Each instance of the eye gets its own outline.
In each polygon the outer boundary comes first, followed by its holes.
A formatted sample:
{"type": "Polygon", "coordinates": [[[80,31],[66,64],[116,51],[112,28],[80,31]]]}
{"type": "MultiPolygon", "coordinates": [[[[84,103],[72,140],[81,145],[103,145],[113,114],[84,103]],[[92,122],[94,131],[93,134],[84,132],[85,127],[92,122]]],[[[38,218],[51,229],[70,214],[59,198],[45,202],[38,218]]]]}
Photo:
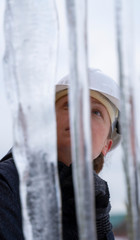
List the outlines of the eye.
{"type": "Polygon", "coordinates": [[[92,111],[92,115],[96,115],[100,117],[102,116],[102,115],[101,111],[93,109],[92,111]]]}
{"type": "Polygon", "coordinates": [[[66,111],[69,107],[69,105],[68,101],[64,103],[64,108],[66,111]]]}

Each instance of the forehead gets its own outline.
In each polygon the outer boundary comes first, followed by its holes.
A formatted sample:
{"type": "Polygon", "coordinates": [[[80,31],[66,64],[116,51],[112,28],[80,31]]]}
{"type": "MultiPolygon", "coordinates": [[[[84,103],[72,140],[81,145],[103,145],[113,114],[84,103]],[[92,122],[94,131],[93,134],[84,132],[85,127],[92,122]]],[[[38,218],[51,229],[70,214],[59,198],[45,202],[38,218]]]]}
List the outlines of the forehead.
{"type": "Polygon", "coordinates": [[[56,101],[56,105],[66,100],[68,100],[68,95],[64,95],[66,96],[63,96],[56,101]]]}
{"type": "MultiPolygon", "coordinates": [[[[95,107],[100,109],[106,116],[107,114],[110,119],[108,111],[104,105],[100,101],[95,98],[90,96],[90,106],[91,108],[95,107]]],[[[69,98],[68,100],[68,95],[66,95],[62,97],[56,101],[56,109],[62,108],[65,103],[68,102],[69,98]]]]}
{"type": "MultiPolygon", "coordinates": [[[[68,95],[64,95],[66,96],[63,96],[59,99],[56,101],[56,105],[60,104],[66,101],[69,101],[68,95]]],[[[93,97],[90,97],[90,103],[93,104],[97,104],[102,106],[105,107],[100,101],[93,97]]]]}

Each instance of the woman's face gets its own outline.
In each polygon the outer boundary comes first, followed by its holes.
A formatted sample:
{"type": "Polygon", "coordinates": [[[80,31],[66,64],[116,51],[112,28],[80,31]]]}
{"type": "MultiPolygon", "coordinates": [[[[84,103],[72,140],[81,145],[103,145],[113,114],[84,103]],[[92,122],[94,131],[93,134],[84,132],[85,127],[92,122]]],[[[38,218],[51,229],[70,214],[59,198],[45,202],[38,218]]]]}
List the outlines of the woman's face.
{"type": "Polygon", "coordinates": [[[92,145],[92,153],[93,159],[97,158],[100,154],[101,153],[105,156],[106,154],[110,149],[112,145],[112,141],[109,137],[110,130],[111,126],[110,119],[108,112],[105,106],[97,100],[96,99],[91,97],[90,100],[91,117],[91,121],[92,145]]]}
{"type": "MultiPolygon", "coordinates": [[[[100,154],[101,152],[104,156],[110,149],[112,144],[112,140],[108,138],[108,137],[110,130],[110,118],[108,112],[103,104],[102,104],[97,100],[91,97],[90,100],[91,117],[92,149],[92,159],[93,159],[97,158],[100,154]]],[[[68,165],[71,163],[71,143],[70,130],[69,113],[68,100],[68,96],[66,95],[58,100],[56,103],[56,108],[57,130],[57,141],[58,155],[58,159],[68,165]],[[63,158],[65,159],[60,159],[63,158]]]]}

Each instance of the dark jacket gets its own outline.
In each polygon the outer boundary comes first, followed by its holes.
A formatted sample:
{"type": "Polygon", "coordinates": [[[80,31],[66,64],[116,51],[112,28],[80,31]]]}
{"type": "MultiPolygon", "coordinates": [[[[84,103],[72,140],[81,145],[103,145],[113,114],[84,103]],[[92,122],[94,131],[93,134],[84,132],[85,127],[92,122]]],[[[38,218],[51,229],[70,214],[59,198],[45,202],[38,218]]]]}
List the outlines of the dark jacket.
{"type": "MultiPolygon", "coordinates": [[[[19,193],[19,178],[17,170],[13,158],[11,150],[0,162],[0,240],[24,240],[22,229],[22,224],[21,209],[19,193]]],[[[68,167],[59,161],[58,165],[60,182],[62,195],[62,212],[63,234],[63,240],[78,240],[77,222],[76,219],[75,206],[73,186],[72,177],[72,166],[68,167]]],[[[103,180],[94,172],[95,185],[96,205],[96,223],[98,240],[113,240],[114,238],[112,231],[112,227],[109,220],[110,203],[109,202],[109,193],[107,183],[103,180]]]]}

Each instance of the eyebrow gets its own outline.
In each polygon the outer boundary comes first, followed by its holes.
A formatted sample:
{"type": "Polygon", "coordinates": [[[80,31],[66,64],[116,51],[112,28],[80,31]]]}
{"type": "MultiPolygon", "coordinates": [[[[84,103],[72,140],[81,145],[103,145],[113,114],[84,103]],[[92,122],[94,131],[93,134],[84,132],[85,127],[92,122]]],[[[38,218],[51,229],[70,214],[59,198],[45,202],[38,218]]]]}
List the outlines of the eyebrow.
{"type": "Polygon", "coordinates": [[[91,100],[91,104],[92,103],[98,104],[104,106],[101,102],[97,100],[92,98],[91,100]]]}
{"type": "Polygon", "coordinates": [[[106,108],[102,103],[97,100],[92,98],[91,101],[91,105],[94,104],[96,105],[94,106],[100,107],[104,109],[106,109],[106,108]]]}

